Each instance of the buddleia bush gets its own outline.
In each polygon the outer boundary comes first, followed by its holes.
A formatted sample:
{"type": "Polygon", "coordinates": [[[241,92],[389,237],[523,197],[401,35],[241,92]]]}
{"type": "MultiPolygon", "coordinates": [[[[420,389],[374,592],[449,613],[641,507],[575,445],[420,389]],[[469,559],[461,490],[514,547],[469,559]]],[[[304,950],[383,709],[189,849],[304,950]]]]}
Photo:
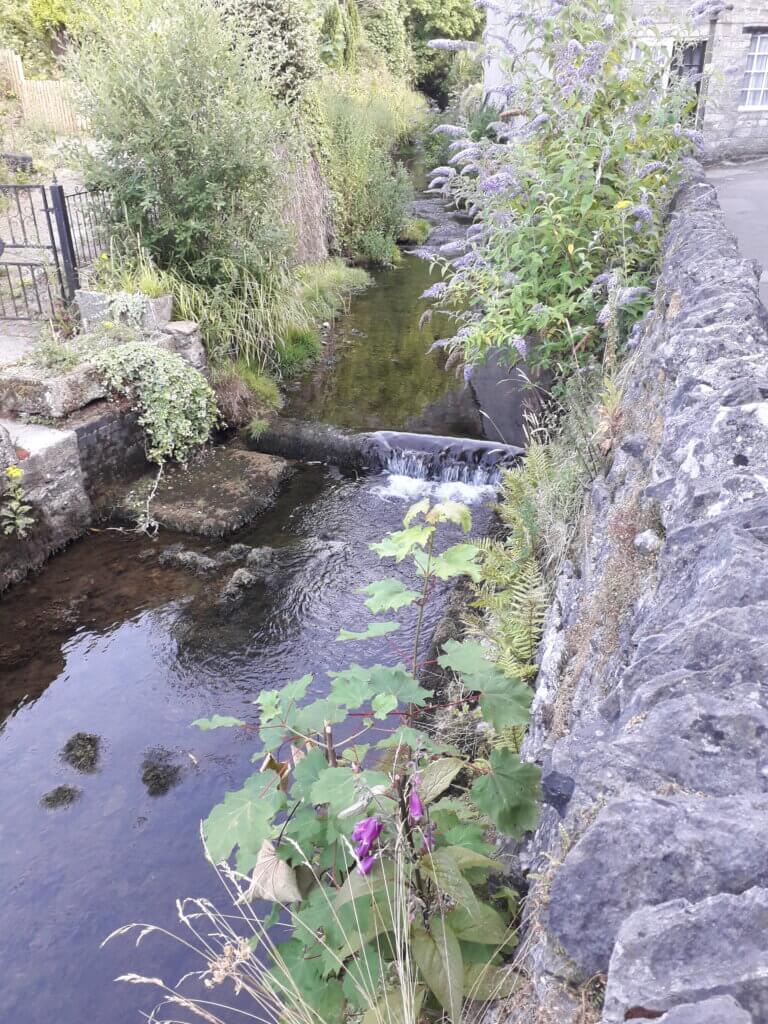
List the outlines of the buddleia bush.
{"type": "MultiPolygon", "coordinates": [[[[499,349],[511,364],[523,358],[547,366],[584,358],[620,343],[649,304],[649,291],[659,254],[663,219],[670,199],[681,179],[681,158],[693,150],[698,137],[687,125],[694,94],[688,82],[666,84],[662,67],[650,49],[635,44],[641,34],[623,0],[583,0],[551,6],[529,0],[511,10],[492,41],[503,67],[515,67],[498,92],[499,116],[485,126],[484,136],[472,139],[468,125],[444,125],[437,129],[451,139],[449,160],[435,172],[431,187],[463,204],[478,221],[470,230],[468,252],[447,265],[450,298],[471,311],[462,318],[451,346],[468,367],[481,360],[492,349],[499,349]],[[520,39],[532,40],[525,53],[516,51],[520,39]]],[[[456,43],[437,44],[453,51],[456,43]]]]}

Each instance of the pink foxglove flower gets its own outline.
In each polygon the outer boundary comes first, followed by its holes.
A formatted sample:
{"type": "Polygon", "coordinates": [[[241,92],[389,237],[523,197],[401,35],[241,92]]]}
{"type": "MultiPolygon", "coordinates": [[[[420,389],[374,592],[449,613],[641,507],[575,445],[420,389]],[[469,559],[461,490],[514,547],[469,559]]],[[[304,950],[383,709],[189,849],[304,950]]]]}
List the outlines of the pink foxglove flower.
{"type": "Polygon", "coordinates": [[[359,860],[357,871],[361,876],[367,876],[370,872],[377,858],[377,855],[368,855],[359,860]]]}
{"type": "Polygon", "coordinates": [[[425,815],[425,809],[417,789],[412,787],[410,793],[409,798],[408,813],[409,819],[412,824],[420,821],[425,815]]]}
{"type": "Polygon", "coordinates": [[[358,822],[354,827],[352,834],[352,839],[358,844],[355,848],[355,853],[358,858],[367,858],[374,843],[383,830],[383,823],[377,817],[369,817],[358,822]]]}

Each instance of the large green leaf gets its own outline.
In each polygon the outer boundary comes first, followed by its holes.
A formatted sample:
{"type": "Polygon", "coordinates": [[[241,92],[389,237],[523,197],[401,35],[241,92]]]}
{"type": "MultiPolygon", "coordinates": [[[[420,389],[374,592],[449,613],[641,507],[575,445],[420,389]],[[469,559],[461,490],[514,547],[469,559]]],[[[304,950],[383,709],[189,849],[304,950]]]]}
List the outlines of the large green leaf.
{"type": "Polygon", "coordinates": [[[294,779],[292,790],[292,796],[306,800],[310,800],[312,787],[324,771],[329,767],[324,753],[317,747],[313,747],[297,764],[293,771],[294,779]]]}
{"type": "Polygon", "coordinates": [[[239,726],[243,726],[246,724],[243,720],[230,716],[223,716],[215,713],[212,717],[194,720],[191,724],[197,727],[203,731],[207,731],[219,728],[227,728],[239,726]]]}
{"type": "Polygon", "coordinates": [[[237,848],[236,867],[245,874],[255,866],[263,842],[273,834],[273,817],[285,804],[285,795],[275,787],[269,788],[264,775],[257,773],[249,778],[240,790],[228,792],[222,802],[213,808],[204,824],[204,834],[209,854],[214,863],[219,863],[228,859],[233,850],[237,848]]]}
{"type": "Polygon", "coordinates": [[[371,544],[370,548],[382,557],[393,557],[399,563],[416,548],[423,547],[434,533],[434,527],[416,525],[403,530],[394,532],[384,537],[381,542],[371,544]]]}
{"type": "Polygon", "coordinates": [[[419,862],[419,867],[435,884],[439,891],[448,895],[457,903],[471,905],[476,898],[468,881],[464,878],[461,868],[453,854],[445,848],[439,848],[424,855],[419,862]]]}
{"type": "Polygon", "coordinates": [[[449,548],[443,553],[432,560],[431,570],[440,580],[447,580],[460,576],[467,576],[475,582],[479,582],[481,578],[481,571],[476,559],[481,550],[475,545],[464,543],[460,543],[449,548]]]}
{"type": "Polygon", "coordinates": [[[369,898],[381,890],[394,889],[395,877],[395,867],[392,861],[383,861],[379,860],[367,876],[360,875],[356,869],[350,870],[344,883],[338,891],[334,900],[334,905],[337,910],[349,902],[365,897],[369,898]]]}
{"type": "Polygon", "coordinates": [[[426,518],[429,523],[451,522],[459,526],[465,534],[470,531],[472,521],[470,512],[467,506],[459,502],[450,500],[436,504],[429,512],[426,518]]]}
{"type": "Polygon", "coordinates": [[[459,674],[467,687],[481,693],[480,706],[483,717],[498,730],[515,725],[525,725],[529,722],[532,691],[528,685],[520,679],[509,677],[499,668],[489,661],[481,644],[472,640],[455,641],[450,639],[443,647],[443,654],[438,657],[438,663],[443,667],[452,669],[459,674]]]}
{"type": "Polygon", "coordinates": [[[503,946],[511,936],[511,930],[500,913],[482,901],[477,900],[470,906],[457,906],[448,914],[446,918],[455,934],[460,939],[498,947],[503,946]]]}
{"type": "Polygon", "coordinates": [[[371,682],[371,674],[370,669],[354,664],[341,672],[327,672],[332,681],[329,697],[337,704],[351,710],[357,709],[370,701],[374,693],[371,682]]]}
{"type": "Polygon", "coordinates": [[[535,827],[538,821],[538,804],[540,793],[540,769],[533,763],[521,763],[517,755],[506,749],[492,751],[490,762],[491,772],[475,781],[471,790],[471,797],[478,808],[494,822],[501,832],[515,836],[519,836],[535,827]]]}
{"type": "Polygon", "coordinates": [[[394,667],[379,665],[373,666],[371,670],[371,686],[374,693],[388,693],[394,695],[401,704],[414,704],[422,707],[430,696],[430,692],[420,686],[417,680],[406,669],[404,665],[400,664],[394,667]]]}
{"type": "Polygon", "coordinates": [[[425,733],[409,726],[400,726],[390,735],[376,743],[376,749],[387,749],[405,745],[415,750],[423,750],[436,753],[444,753],[459,754],[452,744],[441,742],[432,738],[425,733]]]}
{"type": "Polygon", "coordinates": [[[346,965],[342,983],[344,992],[351,1005],[359,1011],[363,1011],[371,1007],[375,1000],[386,966],[380,951],[375,943],[370,943],[362,948],[356,957],[346,965]]]}
{"type": "Polygon", "coordinates": [[[488,857],[471,849],[456,845],[447,847],[446,851],[451,853],[460,869],[466,871],[473,869],[479,869],[487,874],[492,872],[501,873],[505,871],[505,865],[499,861],[488,857]]]}
{"type": "Polygon", "coordinates": [[[489,964],[467,964],[465,967],[463,993],[467,998],[477,1001],[483,1001],[496,1000],[510,996],[520,987],[523,979],[510,968],[494,966],[489,964]]]}
{"type": "Polygon", "coordinates": [[[384,636],[399,629],[401,624],[393,621],[388,621],[384,622],[373,622],[369,624],[364,631],[356,632],[341,628],[336,639],[339,641],[356,641],[384,636]]]}
{"type": "Polygon", "coordinates": [[[429,932],[417,925],[412,927],[412,954],[423,979],[454,1024],[460,1024],[464,973],[461,949],[458,940],[447,923],[439,917],[432,917],[429,932]]]}
{"type": "Polygon", "coordinates": [[[421,594],[406,587],[399,579],[389,577],[375,582],[363,588],[363,592],[369,595],[368,599],[363,603],[375,614],[390,610],[397,610],[413,603],[421,598],[421,594]]]}
{"type": "Polygon", "coordinates": [[[381,720],[386,719],[389,714],[396,709],[399,703],[397,697],[392,694],[384,693],[374,697],[371,703],[371,708],[375,719],[381,720]]]}
{"type": "Polygon", "coordinates": [[[426,767],[419,772],[420,778],[418,789],[424,803],[430,803],[443,793],[451,784],[456,775],[465,767],[466,762],[462,758],[454,757],[445,757],[428,763],[426,767]]]}

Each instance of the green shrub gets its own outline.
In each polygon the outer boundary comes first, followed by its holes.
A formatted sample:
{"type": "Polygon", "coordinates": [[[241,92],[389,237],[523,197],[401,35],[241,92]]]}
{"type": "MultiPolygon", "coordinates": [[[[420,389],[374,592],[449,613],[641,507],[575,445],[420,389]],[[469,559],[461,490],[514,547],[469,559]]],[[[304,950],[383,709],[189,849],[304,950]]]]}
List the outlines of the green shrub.
{"type": "Polygon", "coordinates": [[[97,144],[83,153],[87,178],[109,190],[117,213],[162,268],[181,265],[193,267],[212,254],[230,253],[249,243],[273,242],[272,232],[265,227],[274,218],[277,187],[274,147],[281,134],[280,115],[270,96],[258,82],[258,69],[248,49],[247,39],[225,22],[210,0],[139,0],[128,6],[114,0],[97,28],[86,34],[71,66],[77,81],[82,108],[97,144]]]}
{"type": "Polygon", "coordinates": [[[389,263],[393,260],[394,243],[405,221],[412,191],[407,171],[391,157],[395,146],[411,134],[423,116],[423,105],[408,88],[382,69],[375,74],[329,75],[324,78],[317,96],[320,112],[321,150],[326,177],[332,190],[334,203],[333,216],[337,250],[352,259],[377,263],[389,263]]]}
{"type": "Polygon", "coordinates": [[[322,346],[316,329],[294,329],[283,339],[277,345],[276,352],[278,369],[282,376],[287,377],[295,376],[317,360],[322,352],[322,346]]]}
{"type": "Polygon", "coordinates": [[[267,419],[259,417],[254,417],[247,425],[244,430],[245,435],[252,441],[257,442],[268,429],[270,424],[267,419]]]}
{"type": "Polygon", "coordinates": [[[479,136],[487,114],[476,115],[473,138],[468,132],[452,158],[458,174],[437,177],[456,200],[474,209],[487,228],[482,246],[470,253],[450,281],[448,296],[462,309],[472,307],[453,343],[455,354],[470,366],[498,348],[511,363],[527,356],[534,362],[550,367],[605,351],[608,362],[634,321],[648,308],[650,290],[659,257],[662,224],[668,203],[680,180],[681,158],[692,150],[695,135],[685,126],[694,93],[685,81],[665,87],[655,55],[643,49],[630,57],[638,31],[622,0],[612,3],[610,21],[600,0],[584,0],[559,7],[542,19],[530,4],[521,17],[520,31],[533,41],[528,59],[516,64],[516,101],[527,113],[524,125],[499,125],[493,133],[502,138],[515,131],[510,145],[479,136]]]}
{"type": "Polygon", "coordinates": [[[126,396],[138,413],[138,419],[146,434],[147,459],[162,466],[169,459],[185,462],[197,447],[206,442],[218,421],[218,412],[214,393],[203,376],[177,355],[144,341],[137,341],[104,350],[96,354],[93,361],[111,391],[126,396]]]}
{"type": "Polygon", "coordinates": [[[305,265],[297,269],[297,284],[299,299],[309,309],[314,320],[320,322],[333,319],[343,308],[351,295],[368,287],[371,283],[371,276],[363,268],[347,266],[342,259],[334,258],[320,262],[305,265]]]}
{"type": "Polygon", "coordinates": [[[411,57],[402,9],[398,0],[368,0],[360,7],[361,19],[365,40],[364,45],[366,64],[371,60],[382,60],[393,75],[404,79],[410,70],[411,57]]]}
{"type": "Polygon", "coordinates": [[[431,233],[433,226],[429,221],[419,218],[411,218],[405,223],[398,236],[397,241],[402,244],[413,245],[420,245],[424,243],[431,233]]]}
{"type": "Polygon", "coordinates": [[[303,97],[308,84],[318,71],[319,59],[317,34],[304,6],[292,0],[219,0],[222,11],[248,38],[260,82],[279,101],[293,105],[303,97]]]}

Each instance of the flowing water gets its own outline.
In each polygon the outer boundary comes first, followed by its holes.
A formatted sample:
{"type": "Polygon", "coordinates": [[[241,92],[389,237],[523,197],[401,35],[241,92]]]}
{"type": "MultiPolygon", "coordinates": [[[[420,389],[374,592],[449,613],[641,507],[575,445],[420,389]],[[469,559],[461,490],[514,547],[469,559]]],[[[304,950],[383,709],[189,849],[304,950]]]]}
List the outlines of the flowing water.
{"type": "MultiPolygon", "coordinates": [[[[478,527],[487,521],[490,490],[455,480],[424,480],[394,473],[349,480],[323,464],[300,466],[274,509],[255,525],[223,543],[207,544],[163,533],[157,541],[109,531],[94,532],[52,560],[41,574],[14,588],[0,602],[0,877],[4,881],[0,945],[2,1021],[14,1024],[129,1024],[154,1004],[152,989],[112,983],[117,974],[134,972],[173,979],[198,966],[183,947],[152,935],[137,949],[125,938],[99,949],[107,933],[124,924],[142,920],[174,929],[176,897],[191,895],[221,896],[215,875],[202,856],[198,823],[229,789],[238,788],[252,771],[253,737],[245,730],[197,731],[190,722],[218,712],[256,722],[253,701],[260,691],[314,671],[314,695],[323,692],[327,672],[356,661],[395,663],[413,635],[414,622],[406,611],[394,647],[390,638],[344,644],[334,642],[339,626],[362,627],[368,619],[358,588],[394,570],[382,566],[367,545],[398,525],[409,503],[426,492],[472,501],[478,527]],[[236,607],[223,609],[216,599],[237,563],[227,562],[231,542],[275,549],[271,572],[236,607]],[[222,559],[218,570],[203,576],[161,561],[162,551],[177,543],[222,559]],[[62,760],[62,747],[77,731],[99,736],[99,756],[88,772],[62,760]],[[48,810],[40,797],[62,784],[77,787],[80,796],[70,805],[48,810]]],[[[427,276],[425,265],[408,257],[401,267],[381,274],[372,290],[358,297],[336,334],[334,356],[301,384],[294,399],[319,418],[349,426],[404,428],[442,433],[471,433],[471,402],[426,350],[430,338],[414,332],[427,276]]],[[[429,608],[427,628],[434,627],[445,594],[439,594],[429,608]]]]}

